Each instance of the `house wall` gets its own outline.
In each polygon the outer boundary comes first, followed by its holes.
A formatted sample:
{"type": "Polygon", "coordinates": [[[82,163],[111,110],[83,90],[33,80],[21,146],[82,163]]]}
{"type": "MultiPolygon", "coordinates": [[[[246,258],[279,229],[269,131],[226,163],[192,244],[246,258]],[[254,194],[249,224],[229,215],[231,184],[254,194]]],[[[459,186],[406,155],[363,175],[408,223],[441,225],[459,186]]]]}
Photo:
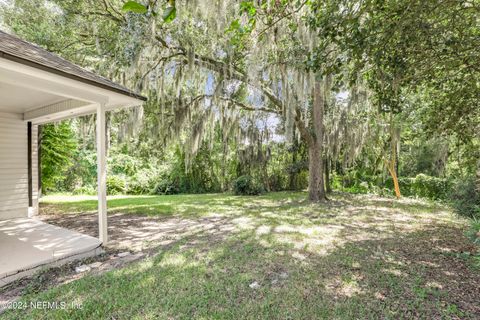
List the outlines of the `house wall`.
{"type": "Polygon", "coordinates": [[[27,217],[28,213],[28,177],[27,146],[27,123],[23,121],[23,114],[5,113],[0,113],[0,220],[18,217],[27,217]]]}

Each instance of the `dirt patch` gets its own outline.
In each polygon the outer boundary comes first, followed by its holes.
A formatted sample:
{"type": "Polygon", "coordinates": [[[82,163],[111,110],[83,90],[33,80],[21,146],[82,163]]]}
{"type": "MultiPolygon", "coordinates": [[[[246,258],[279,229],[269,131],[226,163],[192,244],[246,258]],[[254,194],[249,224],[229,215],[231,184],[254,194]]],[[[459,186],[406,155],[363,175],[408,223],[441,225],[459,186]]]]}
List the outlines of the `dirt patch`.
{"type": "MultiPolygon", "coordinates": [[[[208,217],[195,219],[188,219],[176,217],[156,217],[133,214],[116,213],[108,216],[108,229],[109,241],[106,247],[110,249],[119,250],[129,250],[133,252],[138,252],[147,250],[157,247],[171,244],[190,235],[197,233],[224,234],[234,230],[235,226],[226,219],[222,217],[208,217]]],[[[44,222],[72,230],[98,238],[98,218],[96,214],[69,215],[61,214],[63,215],[44,215],[40,217],[44,222]]]]}

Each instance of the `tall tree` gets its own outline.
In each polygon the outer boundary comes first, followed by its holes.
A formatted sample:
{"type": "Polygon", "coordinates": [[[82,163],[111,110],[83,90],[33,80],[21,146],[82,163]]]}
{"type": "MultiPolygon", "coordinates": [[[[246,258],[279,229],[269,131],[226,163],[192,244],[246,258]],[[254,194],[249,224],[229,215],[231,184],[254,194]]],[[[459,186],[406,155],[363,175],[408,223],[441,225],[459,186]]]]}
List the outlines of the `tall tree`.
{"type": "MultiPolygon", "coordinates": [[[[170,44],[164,34],[156,33],[153,37],[159,42],[163,60],[156,61],[155,67],[175,63],[176,68],[181,68],[184,63],[190,68],[195,67],[215,75],[214,82],[215,90],[210,94],[200,93],[184,101],[178,100],[183,107],[191,107],[189,100],[195,103],[207,100],[207,105],[212,101],[217,105],[222,105],[221,109],[235,108],[252,112],[270,112],[283,118],[288,139],[291,131],[290,126],[294,123],[309,148],[309,197],[313,202],[326,200],[323,173],[324,133],[323,120],[326,98],[325,86],[327,82],[320,79],[323,75],[317,66],[305,64],[312,54],[311,49],[315,44],[317,33],[305,27],[301,20],[305,13],[307,1],[291,3],[287,1],[275,2],[266,1],[257,5],[252,1],[242,1],[238,7],[233,2],[231,7],[238,10],[225,15],[228,23],[220,29],[216,43],[208,48],[196,42],[183,43],[179,38],[171,39],[170,44]],[[290,20],[297,22],[292,26],[290,20]]],[[[223,24],[210,16],[213,12],[226,9],[209,10],[204,17],[204,12],[189,17],[188,22],[178,18],[171,24],[184,26],[198,19],[206,25],[208,30],[217,28],[223,24]],[[213,25],[208,24],[213,20],[213,25]]],[[[183,9],[178,1],[175,6],[188,12],[187,3],[182,3],[183,9]]],[[[144,7],[143,13],[159,9],[144,7]]],[[[126,10],[131,10],[132,1],[126,4],[126,10]]],[[[143,6],[137,3],[134,10],[143,6]]],[[[170,11],[167,7],[164,11],[164,15],[170,11]]],[[[195,12],[196,7],[189,12],[195,12]]]]}

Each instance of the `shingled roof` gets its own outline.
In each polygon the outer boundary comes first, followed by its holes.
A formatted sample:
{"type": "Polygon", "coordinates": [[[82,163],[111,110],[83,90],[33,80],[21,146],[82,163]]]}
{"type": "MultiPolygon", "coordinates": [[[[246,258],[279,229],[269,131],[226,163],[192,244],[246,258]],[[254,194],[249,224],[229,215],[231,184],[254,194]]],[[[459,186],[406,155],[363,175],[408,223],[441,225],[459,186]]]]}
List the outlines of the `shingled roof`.
{"type": "Polygon", "coordinates": [[[0,31],[0,58],[6,59],[59,75],[68,78],[122,94],[142,100],[146,101],[146,98],[128,89],[105,78],[95,74],[80,67],[38,46],[32,44],[2,31],[0,31]]]}

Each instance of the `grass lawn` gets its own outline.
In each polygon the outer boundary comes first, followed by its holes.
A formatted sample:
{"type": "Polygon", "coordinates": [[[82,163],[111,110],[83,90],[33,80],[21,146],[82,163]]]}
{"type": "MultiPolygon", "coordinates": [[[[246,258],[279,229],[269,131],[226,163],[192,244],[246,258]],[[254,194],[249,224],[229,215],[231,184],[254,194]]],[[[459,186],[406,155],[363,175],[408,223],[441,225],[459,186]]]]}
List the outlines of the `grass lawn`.
{"type": "MultiPolygon", "coordinates": [[[[448,208],[437,204],[409,199],[396,200],[364,195],[334,194],[327,205],[314,205],[306,203],[306,193],[274,193],[257,197],[240,197],[228,195],[128,196],[110,197],[108,205],[112,219],[117,214],[131,219],[140,218],[146,227],[151,220],[157,223],[151,232],[156,232],[155,228],[188,221],[192,227],[197,223],[202,228],[191,228],[166,244],[160,238],[150,244],[149,250],[154,253],[139,262],[99,275],[88,275],[76,281],[43,291],[26,293],[21,300],[78,303],[83,309],[39,310],[11,310],[2,315],[6,319],[205,319],[322,318],[326,319],[405,318],[480,318],[480,273],[469,260],[468,253],[476,250],[464,235],[465,221],[455,217],[448,208]]],[[[53,196],[43,199],[43,213],[73,222],[96,211],[95,197],[53,196]]]]}

